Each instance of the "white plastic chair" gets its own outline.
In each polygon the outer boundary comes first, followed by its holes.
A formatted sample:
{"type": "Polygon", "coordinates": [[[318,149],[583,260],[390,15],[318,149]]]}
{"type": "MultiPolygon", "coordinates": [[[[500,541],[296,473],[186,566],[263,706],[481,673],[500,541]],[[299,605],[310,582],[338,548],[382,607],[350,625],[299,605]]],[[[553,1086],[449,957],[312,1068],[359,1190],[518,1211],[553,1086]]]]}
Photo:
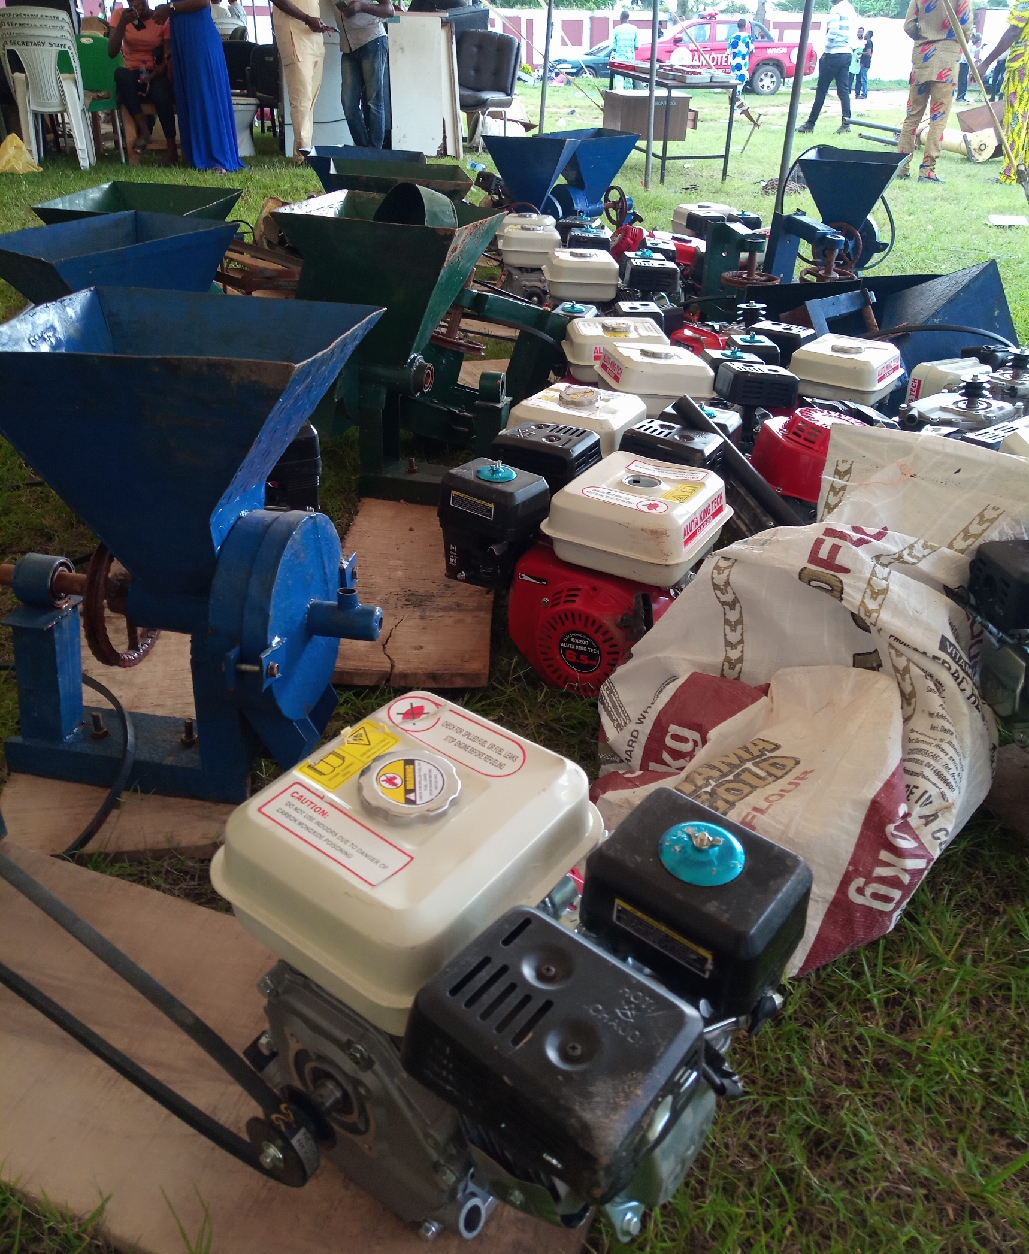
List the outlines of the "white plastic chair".
{"type": "Polygon", "coordinates": [[[0,9],[0,62],[19,106],[20,118],[25,141],[33,160],[38,162],[39,158],[35,123],[38,115],[62,115],[67,117],[75,144],[80,167],[87,170],[96,160],[91,126],[83,105],[84,97],[75,37],[69,16],[49,8],[9,7],[0,9]],[[68,53],[73,69],[73,74],[62,74],[58,67],[58,53],[68,53]],[[13,73],[8,54],[17,53],[24,69],[24,75],[13,73]],[[16,84],[16,78],[23,78],[23,84],[16,84]]]}

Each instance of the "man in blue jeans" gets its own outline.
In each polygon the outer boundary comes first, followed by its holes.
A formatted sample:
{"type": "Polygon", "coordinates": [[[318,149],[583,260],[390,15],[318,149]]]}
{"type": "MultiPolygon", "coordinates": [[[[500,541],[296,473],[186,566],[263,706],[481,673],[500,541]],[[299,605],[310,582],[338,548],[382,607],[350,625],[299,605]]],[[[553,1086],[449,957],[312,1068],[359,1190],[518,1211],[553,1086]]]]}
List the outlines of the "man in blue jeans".
{"type": "Polygon", "coordinates": [[[856,13],[849,0],[830,0],[831,7],[827,22],[824,51],[818,63],[818,79],[815,98],[808,121],[797,128],[797,133],[812,133],[825,101],[830,85],[835,82],[837,93],[841,104],[842,122],[836,133],[849,133],[851,120],[850,77],[852,27],[855,23],[856,13]]]}
{"type": "Polygon", "coordinates": [[[391,0],[350,0],[336,4],[341,53],[341,102],[353,143],[357,146],[383,148],[389,107],[388,43],[384,20],[395,14],[391,0]]]}

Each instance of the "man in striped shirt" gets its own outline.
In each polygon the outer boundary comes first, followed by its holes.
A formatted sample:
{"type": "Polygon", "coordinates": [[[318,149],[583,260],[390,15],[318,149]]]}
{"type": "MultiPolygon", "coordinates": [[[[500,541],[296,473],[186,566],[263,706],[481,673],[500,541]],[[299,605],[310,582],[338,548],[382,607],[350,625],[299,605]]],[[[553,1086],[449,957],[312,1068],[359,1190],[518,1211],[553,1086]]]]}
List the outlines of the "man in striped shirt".
{"type": "Polygon", "coordinates": [[[842,123],[836,133],[845,133],[850,131],[851,104],[849,78],[851,55],[852,31],[856,22],[856,13],[849,0],[833,0],[827,24],[825,45],[818,67],[818,80],[815,99],[808,121],[797,129],[798,133],[812,133],[830,87],[834,80],[842,111],[842,123]]]}

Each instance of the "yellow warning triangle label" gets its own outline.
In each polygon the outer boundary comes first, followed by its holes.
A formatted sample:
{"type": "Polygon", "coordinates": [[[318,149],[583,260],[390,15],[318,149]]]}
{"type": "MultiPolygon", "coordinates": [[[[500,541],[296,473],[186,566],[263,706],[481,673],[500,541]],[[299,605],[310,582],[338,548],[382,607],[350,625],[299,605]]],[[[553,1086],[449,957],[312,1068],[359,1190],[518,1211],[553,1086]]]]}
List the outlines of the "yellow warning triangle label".
{"type": "Polygon", "coordinates": [[[371,740],[368,728],[363,726],[358,726],[348,735],[346,744],[351,745],[360,745],[371,746],[371,740]]]}

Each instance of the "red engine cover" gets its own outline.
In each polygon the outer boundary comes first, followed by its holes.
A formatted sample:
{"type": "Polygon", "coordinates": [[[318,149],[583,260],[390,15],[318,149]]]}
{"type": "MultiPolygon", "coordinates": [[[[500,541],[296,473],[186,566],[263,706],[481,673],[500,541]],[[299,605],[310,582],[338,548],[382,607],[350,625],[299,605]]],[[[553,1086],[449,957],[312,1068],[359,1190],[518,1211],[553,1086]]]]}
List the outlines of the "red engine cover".
{"type": "Polygon", "coordinates": [[[635,225],[624,225],[613,234],[610,244],[611,255],[618,261],[626,251],[634,252],[645,245],[646,232],[643,227],[635,225]]]}
{"type": "Polygon", "coordinates": [[[549,541],[541,541],[528,550],[517,563],[509,601],[508,624],[511,638],[539,675],[551,686],[575,691],[584,696],[596,696],[601,685],[624,659],[633,642],[632,631],[618,620],[633,617],[635,593],[649,595],[654,621],[658,620],[675,598],[672,592],[568,564],[557,558],[549,541]]]}
{"type": "Polygon", "coordinates": [[[671,343],[687,348],[698,356],[705,349],[724,349],[728,342],[728,337],[711,330],[701,325],[688,322],[670,336],[671,343]]]}
{"type": "Polygon", "coordinates": [[[818,501],[832,424],[841,422],[864,427],[860,420],[810,407],[802,407],[785,416],[774,417],[761,425],[750,460],[771,486],[784,495],[811,503],[818,501]]]}

